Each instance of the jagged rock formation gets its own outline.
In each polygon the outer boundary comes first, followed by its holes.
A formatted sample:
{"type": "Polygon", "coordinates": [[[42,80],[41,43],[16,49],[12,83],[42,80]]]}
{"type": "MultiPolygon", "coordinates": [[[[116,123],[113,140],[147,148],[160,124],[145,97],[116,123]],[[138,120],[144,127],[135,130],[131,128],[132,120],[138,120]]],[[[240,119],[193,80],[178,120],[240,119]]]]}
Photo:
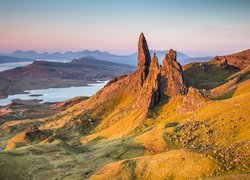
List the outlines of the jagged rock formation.
{"type": "Polygon", "coordinates": [[[162,90],[164,94],[169,96],[174,95],[182,94],[183,95],[187,93],[188,89],[187,86],[188,88],[187,82],[184,77],[181,65],[176,61],[176,53],[175,51],[171,49],[163,61],[162,72],[162,86],[163,86],[162,90]]]}
{"type": "Polygon", "coordinates": [[[223,64],[226,60],[226,63],[230,66],[237,67],[235,68],[243,69],[247,67],[250,63],[250,49],[246,50],[241,52],[228,55],[224,56],[217,56],[213,59],[210,61],[219,62],[221,64],[223,64]]]}
{"type": "Polygon", "coordinates": [[[143,33],[142,32],[139,38],[138,47],[138,72],[139,72],[141,76],[140,77],[142,81],[142,82],[146,79],[149,72],[149,68],[151,60],[150,54],[147,43],[145,37],[143,33]]]}
{"type": "Polygon", "coordinates": [[[151,108],[159,102],[160,98],[159,84],[160,80],[160,70],[157,56],[154,53],[154,56],[150,64],[148,77],[147,77],[146,81],[143,85],[143,87],[139,98],[138,99],[138,104],[144,105],[148,108],[151,108]]]}
{"type": "Polygon", "coordinates": [[[158,58],[155,53],[151,61],[150,54],[146,40],[142,32],[140,36],[138,44],[138,68],[135,73],[130,76],[130,85],[131,89],[136,88],[135,92],[139,93],[137,100],[136,107],[151,108],[155,105],[162,99],[172,96],[177,95],[185,95],[188,91],[188,87],[187,82],[183,74],[182,68],[180,64],[176,60],[176,52],[171,49],[163,61],[163,65],[164,66],[160,67],[158,62],[158,58]]]}
{"type": "Polygon", "coordinates": [[[149,110],[156,106],[161,101],[172,96],[186,94],[188,89],[180,64],[176,60],[176,52],[172,50],[167,55],[163,67],[160,67],[158,63],[158,59],[156,55],[154,55],[151,61],[147,43],[143,34],[141,33],[138,44],[138,69],[130,75],[120,77],[112,81],[97,93],[88,99],[75,105],[72,108],[77,115],[72,116],[72,118],[64,117],[58,119],[57,126],[53,126],[55,122],[49,122],[42,127],[43,130],[51,129],[51,127],[60,128],[68,126],[72,127],[82,127],[80,128],[86,127],[89,131],[94,130],[92,134],[84,138],[81,142],[88,141],[100,136],[101,137],[114,138],[121,137],[134,131],[141,126],[149,110]],[[90,128],[87,116],[96,120],[90,128]],[[164,78],[165,86],[161,86],[164,78]]]}
{"type": "Polygon", "coordinates": [[[192,87],[190,87],[188,91],[188,93],[183,99],[182,105],[181,106],[179,110],[180,113],[188,113],[198,109],[205,106],[207,100],[206,99],[198,90],[192,87]]]}
{"type": "MultiPolygon", "coordinates": [[[[143,58],[138,59],[140,66],[135,72],[127,76],[122,76],[115,79],[93,96],[78,103],[78,99],[57,104],[56,108],[67,108],[52,117],[48,114],[45,118],[10,121],[0,126],[0,151],[4,149],[8,150],[17,149],[13,152],[6,152],[0,153],[1,158],[0,179],[13,179],[17,177],[34,179],[43,179],[49,174],[51,178],[66,177],[70,179],[112,179],[116,178],[125,179],[165,179],[169,178],[178,179],[203,178],[248,179],[250,146],[249,140],[250,94],[249,66],[240,71],[229,68],[225,69],[219,67],[218,62],[205,64],[201,63],[191,64],[192,71],[189,75],[185,72],[186,77],[193,77],[195,81],[203,79],[202,83],[217,83],[210,92],[208,88],[202,91],[187,86],[181,67],[176,61],[176,54],[172,49],[164,60],[164,66],[159,66],[156,54],[150,59],[143,58]],[[206,99],[208,93],[214,94],[216,98],[220,96],[218,101],[206,99]],[[167,102],[161,100],[170,97],[167,102]]],[[[140,39],[139,44],[144,44],[140,57],[144,57],[147,50],[145,37],[140,39]]]]}
{"type": "Polygon", "coordinates": [[[141,84],[141,88],[139,97],[136,105],[142,106],[146,108],[151,108],[155,105],[162,99],[171,96],[175,95],[186,94],[188,90],[188,86],[183,74],[181,65],[176,61],[176,52],[171,49],[163,61],[163,66],[160,68],[157,57],[155,53],[151,61],[150,59],[150,55],[147,43],[143,33],[140,36],[138,46],[138,64],[137,75],[139,78],[141,84]]]}
{"type": "Polygon", "coordinates": [[[229,65],[225,56],[223,56],[220,60],[220,61],[218,65],[219,67],[223,69],[227,69],[229,66],[229,65]]]}

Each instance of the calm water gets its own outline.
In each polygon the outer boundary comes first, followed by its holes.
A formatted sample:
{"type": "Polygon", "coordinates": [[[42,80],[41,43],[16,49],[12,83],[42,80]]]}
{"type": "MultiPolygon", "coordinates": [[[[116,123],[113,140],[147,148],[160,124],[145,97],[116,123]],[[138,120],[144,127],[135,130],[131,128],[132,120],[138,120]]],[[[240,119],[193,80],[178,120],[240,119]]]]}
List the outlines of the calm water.
{"type": "Polygon", "coordinates": [[[4,63],[0,64],[0,72],[5,70],[12,69],[12,68],[25,66],[32,63],[33,62],[21,62],[17,63],[4,63]]]}
{"type": "MultiPolygon", "coordinates": [[[[30,64],[34,62],[16,62],[14,63],[4,63],[0,64],[0,72],[3,71],[10,69],[14,69],[13,68],[25,66],[30,64]]],[[[37,60],[41,61],[45,61],[60,62],[65,62],[63,63],[68,62],[71,60],[65,60],[49,59],[38,59],[37,60]]]]}
{"type": "Polygon", "coordinates": [[[11,95],[9,96],[5,99],[0,99],[0,106],[8,105],[10,103],[15,99],[26,100],[41,100],[42,103],[47,102],[58,102],[73,98],[74,97],[79,96],[83,96],[90,97],[102,88],[109,82],[107,81],[98,81],[97,83],[89,84],[88,85],[88,86],[75,87],[63,88],[52,88],[46,89],[34,90],[24,91],[28,94],[21,94],[11,95]],[[35,95],[41,95],[39,96],[33,96],[35,95]]]}

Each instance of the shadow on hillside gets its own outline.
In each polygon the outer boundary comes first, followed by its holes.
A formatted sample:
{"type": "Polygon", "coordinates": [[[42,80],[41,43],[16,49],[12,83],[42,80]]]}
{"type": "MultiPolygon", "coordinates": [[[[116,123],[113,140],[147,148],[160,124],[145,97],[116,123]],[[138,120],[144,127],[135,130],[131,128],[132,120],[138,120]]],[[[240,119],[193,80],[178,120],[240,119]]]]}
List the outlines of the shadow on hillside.
{"type": "Polygon", "coordinates": [[[225,93],[220,96],[213,98],[213,100],[222,100],[231,98],[237,89],[238,88],[235,88],[225,93]]]}

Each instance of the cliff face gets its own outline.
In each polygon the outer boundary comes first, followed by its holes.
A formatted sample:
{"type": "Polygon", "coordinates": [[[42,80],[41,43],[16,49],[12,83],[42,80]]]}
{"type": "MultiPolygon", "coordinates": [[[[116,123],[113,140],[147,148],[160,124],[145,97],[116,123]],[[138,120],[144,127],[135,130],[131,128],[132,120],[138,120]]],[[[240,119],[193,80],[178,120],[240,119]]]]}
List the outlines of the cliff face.
{"type": "Polygon", "coordinates": [[[183,74],[181,66],[176,60],[176,53],[173,49],[167,54],[162,67],[159,65],[157,57],[155,53],[152,59],[151,59],[146,39],[141,33],[138,44],[138,69],[129,75],[117,78],[109,83],[102,89],[92,97],[82,103],[80,110],[82,114],[87,113],[93,117],[100,120],[102,123],[98,126],[97,130],[106,129],[105,132],[91,136],[90,139],[97,136],[101,136],[105,133],[108,133],[104,135],[110,137],[116,136],[112,132],[117,131],[119,135],[128,133],[137,127],[143,120],[148,111],[161,101],[172,96],[186,94],[188,87],[183,74]]]}
{"type": "Polygon", "coordinates": [[[228,67],[228,65],[231,66],[241,69],[241,70],[244,69],[249,66],[250,62],[250,49],[246,50],[241,52],[228,55],[224,56],[217,56],[213,59],[211,61],[217,62],[222,65],[222,66],[226,64],[228,67]]]}
{"type": "Polygon", "coordinates": [[[151,108],[155,105],[160,101],[160,91],[159,86],[160,78],[160,70],[158,62],[158,59],[156,55],[155,54],[150,64],[149,71],[147,78],[144,84],[143,85],[140,95],[138,99],[137,104],[144,106],[147,108],[151,108]]]}
{"type": "Polygon", "coordinates": [[[138,47],[138,68],[135,73],[129,76],[127,80],[128,85],[127,92],[129,94],[134,94],[137,100],[135,106],[138,107],[147,109],[151,108],[157,104],[160,100],[171,96],[178,95],[182,95],[186,94],[188,90],[188,86],[183,74],[182,68],[180,64],[176,60],[176,52],[171,49],[163,61],[163,65],[164,66],[160,67],[158,62],[158,58],[155,53],[151,61],[150,54],[146,40],[142,32],[139,38],[138,47]]]}
{"type": "Polygon", "coordinates": [[[171,49],[164,59],[163,61],[162,72],[162,93],[168,96],[177,95],[182,94],[183,95],[187,93],[188,89],[187,86],[188,88],[187,82],[183,74],[182,68],[180,64],[176,61],[176,53],[175,51],[171,49]]]}
{"type": "Polygon", "coordinates": [[[142,83],[143,83],[145,79],[146,79],[149,72],[149,68],[151,60],[150,54],[146,40],[143,33],[142,32],[139,38],[138,47],[138,70],[137,70],[140,76],[142,83]]]}

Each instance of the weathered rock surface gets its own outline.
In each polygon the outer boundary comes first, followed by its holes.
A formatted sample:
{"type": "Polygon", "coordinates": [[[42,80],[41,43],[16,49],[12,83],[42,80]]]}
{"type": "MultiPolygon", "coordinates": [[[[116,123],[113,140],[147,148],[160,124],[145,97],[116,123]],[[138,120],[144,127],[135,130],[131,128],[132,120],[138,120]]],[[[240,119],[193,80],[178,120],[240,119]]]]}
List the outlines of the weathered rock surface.
{"type": "Polygon", "coordinates": [[[188,113],[198,109],[204,107],[204,104],[205,106],[207,100],[206,99],[198,90],[192,87],[189,87],[188,93],[183,99],[182,105],[181,106],[179,110],[180,113],[188,113]]]}
{"type": "Polygon", "coordinates": [[[143,33],[142,32],[139,38],[138,47],[138,71],[140,75],[142,82],[146,79],[149,72],[149,68],[151,60],[150,53],[145,37],[143,33]]]}
{"type": "Polygon", "coordinates": [[[185,95],[188,91],[188,87],[187,82],[183,74],[182,68],[180,64],[176,60],[176,52],[171,49],[163,61],[163,66],[160,68],[157,57],[155,53],[151,61],[150,59],[150,55],[147,43],[143,33],[140,36],[138,44],[138,68],[136,72],[131,75],[128,79],[129,83],[129,87],[128,93],[138,93],[137,97],[138,96],[136,104],[137,108],[139,106],[147,109],[151,108],[157,104],[160,100],[171,96],[180,95],[185,95]]]}
{"type": "Polygon", "coordinates": [[[224,64],[225,62],[226,60],[226,62],[229,66],[233,66],[240,69],[245,69],[250,63],[250,49],[237,53],[231,54],[232,55],[221,56],[217,56],[212,60],[211,61],[219,62],[220,64],[224,64]]]}
{"type": "Polygon", "coordinates": [[[162,100],[169,97],[177,95],[185,95],[188,90],[188,86],[183,73],[181,65],[176,61],[176,53],[174,50],[170,50],[166,57],[163,61],[163,66],[161,67],[158,62],[158,59],[155,53],[151,60],[150,53],[145,36],[141,33],[138,44],[138,67],[136,71],[129,75],[124,77],[118,78],[112,81],[96,94],[93,98],[98,99],[105,99],[97,106],[105,106],[106,102],[114,101],[114,99],[120,99],[115,102],[120,101],[121,97],[118,97],[122,94],[129,97],[130,101],[133,101],[132,109],[139,109],[144,111],[142,112],[147,112],[151,108],[158,104],[162,100]]]}
{"type": "Polygon", "coordinates": [[[162,72],[162,92],[163,94],[168,96],[181,94],[183,95],[187,93],[188,90],[187,86],[188,88],[187,82],[184,77],[181,65],[176,61],[176,53],[175,51],[171,49],[163,61],[162,72]]]}
{"type": "Polygon", "coordinates": [[[223,69],[227,69],[229,66],[229,65],[225,56],[224,56],[218,61],[220,61],[218,65],[219,67],[223,69]]]}
{"type": "Polygon", "coordinates": [[[147,108],[151,108],[159,102],[160,98],[159,84],[160,80],[160,72],[158,60],[158,59],[155,53],[154,56],[150,64],[149,73],[145,83],[143,85],[142,92],[141,90],[140,98],[138,98],[138,104],[140,104],[147,107],[147,108]]]}

